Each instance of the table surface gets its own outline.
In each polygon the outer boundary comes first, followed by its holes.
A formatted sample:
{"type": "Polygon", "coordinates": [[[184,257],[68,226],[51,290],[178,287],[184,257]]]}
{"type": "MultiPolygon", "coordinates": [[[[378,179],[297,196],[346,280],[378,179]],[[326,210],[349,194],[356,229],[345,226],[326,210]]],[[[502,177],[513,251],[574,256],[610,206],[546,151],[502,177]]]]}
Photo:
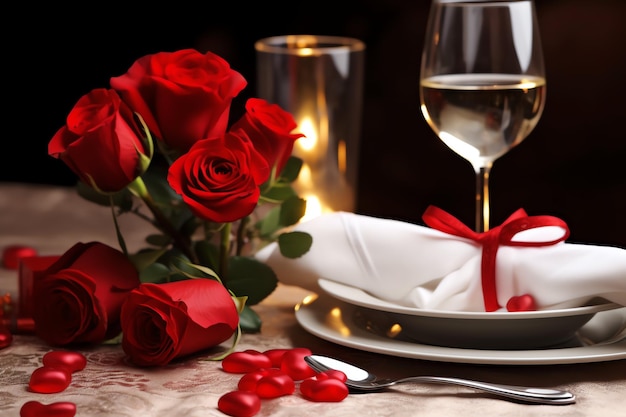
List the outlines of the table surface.
{"type": "MultiPolygon", "coordinates": [[[[313,403],[297,394],[263,401],[258,416],[421,416],[455,416],[465,414],[486,416],[594,416],[611,417],[624,415],[623,397],[626,392],[626,360],[585,363],[546,365],[500,365],[441,362],[397,357],[341,346],[314,336],[301,327],[294,316],[294,306],[310,293],[300,288],[280,284],[276,291],[254,308],[264,322],[260,333],[244,335],[235,350],[254,349],[260,351],[273,348],[306,347],[314,352],[349,360],[384,376],[403,376],[424,374],[462,377],[499,383],[557,388],[572,391],[577,397],[576,404],[559,406],[519,404],[466,388],[444,385],[406,384],[384,392],[350,395],[341,403],[313,403]]],[[[240,375],[223,372],[219,361],[206,361],[199,355],[159,368],[138,368],[128,363],[121,348],[112,344],[79,349],[88,359],[87,368],[74,374],[70,386],[59,394],[40,394],[27,391],[31,372],[41,365],[42,355],[53,349],[32,335],[16,335],[12,344],[0,352],[0,415],[8,417],[18,416],[24,402],[35,400],[46,404],[59,401],[70,401],[77,404],[77,416],[160,416],[166,417],[226,416],[217,409],[217,401],[221,395],[236,388],[240,375]]],[[[109,210],[83,201],[69,188],[8,183],[0,185],[0,250],[9,245],[19,244],[33,246],[42,255],[58,255],[75,243],[96,240],[117,247],[109,210]]],[[[130,250],[137,249],[146,231],[135,220],[122,218],[121,224],[130,250]]],[[[15,293],[17,286],[17,271],[0,269],[0,290],[15,293]]]]}

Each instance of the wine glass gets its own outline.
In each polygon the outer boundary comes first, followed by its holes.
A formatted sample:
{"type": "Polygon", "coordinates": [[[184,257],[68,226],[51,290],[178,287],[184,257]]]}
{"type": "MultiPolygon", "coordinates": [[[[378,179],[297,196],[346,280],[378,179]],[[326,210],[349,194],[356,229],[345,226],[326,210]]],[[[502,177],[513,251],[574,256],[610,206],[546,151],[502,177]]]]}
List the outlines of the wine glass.
{"type": "Polygon", "coordinates": [[[431,128],[448,147],[471,163],[476,173],[476,232],[489,231],[489,176],[494,161],[525,139],[539,121],[544,108],[546,97],[545,71],[534,0],[432,0],[421,64],[420,89],[421,111],[431,128]]]}

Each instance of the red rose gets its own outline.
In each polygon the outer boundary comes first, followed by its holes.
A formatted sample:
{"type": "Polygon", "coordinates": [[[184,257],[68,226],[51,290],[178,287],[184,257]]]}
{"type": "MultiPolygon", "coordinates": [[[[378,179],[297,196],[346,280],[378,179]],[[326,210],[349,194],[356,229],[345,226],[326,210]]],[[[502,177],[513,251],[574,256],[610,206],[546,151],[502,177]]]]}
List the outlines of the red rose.
{"type": "Polygon", "coordinates": [[[247,82],[241,74],[231,69],[227,61],[210,51],[204,54],[192,49],[185,49],[174,52],[163,52],[147,55],[135,61],[126,74],[111,78],[110,84],[133,110],[141,115],[152,133],[171,148],[183,153],[189,149],[194,143],[202,138],[220,136],[226,131],[232,99],[246,86],[247,82]]]}
{"type": "Polygon", "coordinates": [[[123,189],[145,170],[140,154],[147,154],[142,140],[143,136],[132,111],[120,98],[114,90],[95,89],[79,99],[67,117],[66,125],[59,129],[48,144],[48,153],[55,158],[59,158],[85,183],[97,189],[107,192],[115,192],[123,189]]]}
{"type": "Polygon", "coordinates": [[[292,153],[295,140],[305,135],[299,133],[295,134],[291,133],[297,126],[293,116],[276,104],[270,104],[265,99],[251,98],[246,101],[246,113],[232,126],[231,131],[244,130],[252,142],[255,148],[267,161],[270,167],[276,166],[276,174],[280,173],[292,153]]]}
{"type": "Polygon", "coordinates": [[[64,345],[81,342],[100,343],[117,335],[121,332],[120,316],[122,305],[131,290],[140,285],[138,272],[128,258],[121,252],[100,242],[76,243],[47,269],[33,285],[33,316],[37,335],[51,345],[64,345]]]}
{"type": "Polygon", "coordinates": [[[260,194],[259,186],[269,178],[269,169],[265,160],[256,152],[243,131],[237,134],[229,133],[217,138],[206,139],[196,142],[188,152],[177,159],[170,167],[168,173],[168,182],[175,192],[181,195],[183,200],[198,217],[215,222],[229,222],[238,220],[250,214],[256,207],[260,194]]]}
{"type": "Polygon", "coordinates": [[[198,352],[215,346],[229,339],[237,329],[239,318],[237,309],[231,296],[224,286],[216,280],[205,278],[199,278],[160,284],[143,283],[130,294],[122,309],[121,317],[123,334],[122,347],[133,363],[140,366],[164,366],[174,359],[198,352]]]}

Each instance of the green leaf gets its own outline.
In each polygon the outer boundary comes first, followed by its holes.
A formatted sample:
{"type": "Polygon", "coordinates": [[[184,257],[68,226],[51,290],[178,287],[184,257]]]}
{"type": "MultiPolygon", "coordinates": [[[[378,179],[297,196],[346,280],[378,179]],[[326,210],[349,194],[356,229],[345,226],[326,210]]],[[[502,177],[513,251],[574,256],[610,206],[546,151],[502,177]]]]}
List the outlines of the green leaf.
{"type": "MultiPolygon", "coordinates": [[[[83,182],[78,181],[76,188],[79,196],[88,201],[103,206],[110,206],[111,200],[111,195],[100,193],[93,188],[83,182]]],[[[120,208],[121,211],[126,212],[132,209],[133,200],[132,195],[127,189],[124,189],[112,195],[112,199],[115,206],[120,208]]]]}
{"type": "Polygon", "coordinates": [[[157,204],[166,206],[171,204],[174,201],[181,200],[181,198],[170,186],[167,180],[167,165],[155,163],[151,165],[149,169],[141,176],[152,198],[157,204]]]}
{"type": "Polygon", "coordinates": [[[143,250],[137,253],[128,256],[130,260],[138,271],[141,272],[155,262],[164,255],[168,251],[165,249],[160,249],[158,250],[143,250]]]}
{"type": "Polygon", "coordinates": [[[304,215],[306,210],[306,200],[303,199],[296,196],[296,197],[288,199],[281,204],[280,209],[280,218],[279,223],[284,227],[296,224],[304,215]]]}
{"type": "Polygon", "coordinates": [[[286,200],[281,204],[272,208],[266,213],[265,217],[259,220],[255,225],[262,239],[273,240],[275,234],[287,227],[295,224],[304,216],[306,209],[306,201],[298,196],[294,196],[286,200]]]}
{"type": "Polygon", "coordinates": [[[232,296],[233,301],[237,309],[238,313],[241,313],[244,309],[246,304],[247,298],[246,296],[242,297],[232,296]]]}
{"type": "Polygon", "coordinates": [[[282,228],[280,221],[280,213],[281,209],[279,205],[271,208],[267,213],[265,217],[257,222],[255,226],[258,230],[261,236],[265,238],[269,238],[275,233],[282,228]]]}
{"type": "Polygon", "coordinates": [[[204,267],[200,265],[192,264],[187,258],[181,257],[177,257],[170,260],[170,267],[184,275],[188,278],[194,278],[213,277],[217,277],[214,271],[209,268],[204,267]]]}
{"type": "Polygon", "coordinates": [[[213,269],[200,265],[188,263],[187,265],[193,269],[198,272],[187,271],[186,274],[191,278],[212,278],[217,280],[221,282],[221,281],[217,273],[213,269]]]}
{"type": "Polygon", "coordinates": [[[278,243],[281,254],[285,257],[293,259],[301,256],[308,252],[313,243],[313,239],[311,235],[305,232],[295,231],[281,234],[278,238],[278,243]]]}
{"type": "Polygon", "coordinates": [[[179,218],[182,223],[180,227],[180,231],[184,236],[191,237],[195,232],[201,224],[198,218],[192,215],[190,211],[184,210],[186,211],[180,212],[179,218]],[[185,220],[185,217],[188,215],[190,216],[185,220]]]}
{"type": "Polygon", "coordinates": [[[267,265],[253,258],[238,256],[234,256],[229,259],[229,269],[228,276],[223,278],[224,285],[237,296],[248,296],[247,305],[255,305],[264,299],[276,289],[278,280],[273,270],[267,265]]]}
{"type": "Polygon", "coordinates": [[[293,189],[290,184],[279,183],[275,183],[270,189],[263,192],[262,197],[265,200],[276,203],[284,201],[297,195],[293,189]]]}
{"type": "Polygon", "coordinates": [[[200,240],[194,244],[194,249],[198,257],[199,263],[205,266],[209,267],[213,269],[217,269],[219,264],[219,249],[216,245],[209,242],[205,240],[200,240]]]}
{"type": "Polygon", "coordinates": [[[174,265],[179,262],[185,262],[189,263],[190,261],[178,248],[174,247],[164,253],[158,260],[161,263],[168,265],[174,265]]]}
{"type": "Polygon", "coordinates": [[[151,234],[146,237],[146,242],[154,246],[159,247],[164,247],[168,246],[171,242],[171,237],[167,235],[163,234],[151,234]]]}
{"type": "Polygon", "coordinates": [[[292,155],[288,160],[279,176],[280,181],[288,182],[292,182],[296,180],[303,164],[303,160],[300,158],[292,155]]]}
{"type": "Polygon", "coordinates": [[[244,333],[256,333],[260,332],[262,322],[260,318],[256,312],[249,307],[247,305],[239,315],[239,324],[241,328],[244,333]]]}
{"type": "Polygon", "coordinates": [[[182,197],[172,189],[167,180],[167,167],[162,161],[158,161],[162,163],[153,163],[148,170],[143,174],[142,178],[146,188],[154,202],[174,226],[178,229],[184,228],[188,236],[191,235],[197,226],[195,217],[186,204],[182,203],[182,197]]]}
{"type": "Polygon", "coordinates": [[[156,262],[141,270],[139,276],[141,283],[163,283],[171,281],[171,277],[172,275],[170,269],[166,265],[156,262]]]}

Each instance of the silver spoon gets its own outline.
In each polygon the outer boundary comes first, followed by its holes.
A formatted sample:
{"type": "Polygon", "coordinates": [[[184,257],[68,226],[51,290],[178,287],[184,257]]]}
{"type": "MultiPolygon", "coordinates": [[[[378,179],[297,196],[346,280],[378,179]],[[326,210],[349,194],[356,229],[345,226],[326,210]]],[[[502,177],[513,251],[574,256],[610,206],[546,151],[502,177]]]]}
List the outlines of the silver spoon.
{"type": "Polygon", "coordinates": [[[320,355],[311,355],[304,358],[308,365],[319,373],[331,369],[342,371],[347,376],[346,385],[350,388],[357,391],[377,391],[400,383],[411,382],[416,382],[459,385],[476,389],[490,393],[524,402],[559,405],[575,403],[575,396],[569,392],[552,389],[506,385],[489,383],[452,377],[418,376],[395,379],[379,379],[373,374],[356,366],[337,359],[320,355]]]}

